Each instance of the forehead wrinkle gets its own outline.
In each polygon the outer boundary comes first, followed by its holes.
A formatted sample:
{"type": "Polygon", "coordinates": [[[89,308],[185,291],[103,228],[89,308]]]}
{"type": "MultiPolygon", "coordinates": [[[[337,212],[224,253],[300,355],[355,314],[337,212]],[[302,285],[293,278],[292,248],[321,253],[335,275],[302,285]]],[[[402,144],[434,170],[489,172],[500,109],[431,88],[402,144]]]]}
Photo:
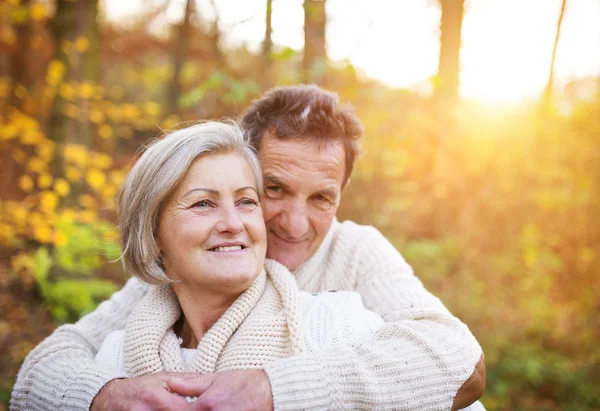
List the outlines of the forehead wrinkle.
{"type": "Polygon", "coordinates": [[[294,173],[294,171],[299,171],[309,173],[319,173],[338,172],[337,168],[341,163],[340,159],[336,157],[336,161],[318,161],[308,158],[300,158],[290,153],[274,150],[273,152],[264,154],[261,162],[263,166],[264,174],[269,175],[266,171],[272,168],[282,170],[286,173],[294,173]]]}

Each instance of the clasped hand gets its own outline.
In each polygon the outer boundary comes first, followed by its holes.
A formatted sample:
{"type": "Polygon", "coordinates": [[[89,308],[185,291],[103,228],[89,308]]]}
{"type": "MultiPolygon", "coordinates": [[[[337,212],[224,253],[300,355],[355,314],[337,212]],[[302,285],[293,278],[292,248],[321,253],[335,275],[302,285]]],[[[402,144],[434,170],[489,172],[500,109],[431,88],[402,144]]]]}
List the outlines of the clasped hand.
{"type": "Polygon", "coordinates": [[[206,410],[273,410],[273,404],[270,384],[266,373],[262,370],[237,370],[220,372],[213,374],[203,375],[192,373],[174,373],[162,372],[145,376],[114,380],[105,385],[92,402],[91,411],[112,410],[128,410],[139,411],[162,410],[168,411],[183,410],[195,411],[206,410]],[[185,400],[185,396],[198,397],[194,402],[189,403],[185,400]]]}

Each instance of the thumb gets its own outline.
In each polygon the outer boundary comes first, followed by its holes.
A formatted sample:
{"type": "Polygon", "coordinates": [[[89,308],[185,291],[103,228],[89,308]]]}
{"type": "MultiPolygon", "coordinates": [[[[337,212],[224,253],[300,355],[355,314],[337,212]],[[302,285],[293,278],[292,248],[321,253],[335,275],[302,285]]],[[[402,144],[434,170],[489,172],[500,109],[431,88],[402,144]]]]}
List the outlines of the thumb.
{"type": "Polygon", "coordinates": [[[168,386],[171,391],[184,396],[199,396],[207,390],[212,385],[212,377],[208,375],[192,374],[184,374],[180,376],[171,377],[166,380],[168,386]]]}

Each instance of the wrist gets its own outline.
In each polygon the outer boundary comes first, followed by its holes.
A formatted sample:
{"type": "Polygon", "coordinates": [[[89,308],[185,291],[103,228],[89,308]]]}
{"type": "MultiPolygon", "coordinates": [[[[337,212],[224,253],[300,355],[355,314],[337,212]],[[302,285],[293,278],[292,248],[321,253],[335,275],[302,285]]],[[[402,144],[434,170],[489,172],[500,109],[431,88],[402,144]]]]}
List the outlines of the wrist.
{"type": "Polygon", "coordinates": [[[123,378],[116,378],[106,383],[98,392],[92,401],[90,407],[90,411],[102,411],[109,410],[110,400],[112,396],[111,392],[113,391],[120,380],[123,380],[123,378]]]}

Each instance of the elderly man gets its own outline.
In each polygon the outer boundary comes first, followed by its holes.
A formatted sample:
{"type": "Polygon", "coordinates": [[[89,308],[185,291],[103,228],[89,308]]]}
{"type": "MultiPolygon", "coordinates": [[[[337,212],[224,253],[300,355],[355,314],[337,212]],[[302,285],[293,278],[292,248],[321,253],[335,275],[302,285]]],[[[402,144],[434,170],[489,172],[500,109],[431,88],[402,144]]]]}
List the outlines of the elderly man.
{"type": "Polygon", "coordinates": [[[200,396],[191,406],[195,409],[385,409],[460,409],[473,403],[482,395],[485,385],[485,367],[481,348],[466,326],[450,314],[438,299],[426,291],[399,253],[376,229],[347,222],[340,223],[335,218],[343,189],[348,182],[357,155],[362,126],[349,107],[340,104],[336,95],[314,86],[292,86],[271,90],[253,104],[243,117],[242,124],[259,153],[265,182],[265,193],[262,205],[268,233],[267,257],[279,261],[293,272],[301,289],[308,291],[348,290],[360,292],[366,307],[381,315],[386,323],[369,342],[338,351],[289,357],[269,364],[262,370],[240,370],[206,375],[161,373],[129,379],[94,364],[94,356],[106,335],[116,329],[123,328],[132,310],[147,291],[147,286],[133,279],[119,292],[76,324],[62,326],[30,353],[19,374],[11,404],[12,409],[77,409],[108,410],[182,409],[181,398],[175,394],[200,396]]]}

